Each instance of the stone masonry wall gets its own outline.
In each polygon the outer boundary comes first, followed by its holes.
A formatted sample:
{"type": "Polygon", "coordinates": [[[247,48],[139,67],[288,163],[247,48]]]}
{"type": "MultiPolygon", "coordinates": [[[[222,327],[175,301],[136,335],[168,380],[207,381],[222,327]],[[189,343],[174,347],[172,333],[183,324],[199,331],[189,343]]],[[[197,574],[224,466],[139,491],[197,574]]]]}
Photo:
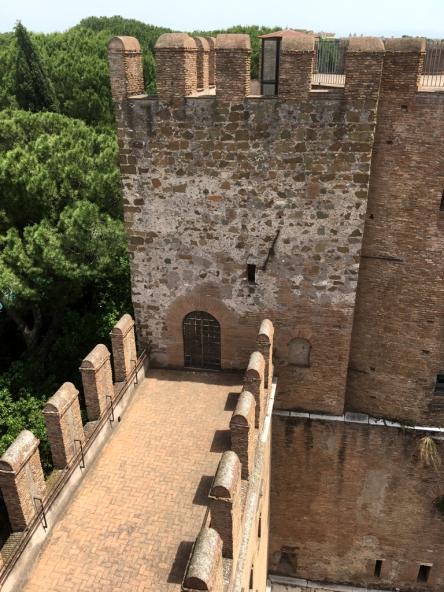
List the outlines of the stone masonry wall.
{"type": "Polygon", "coordinates": [[[444,323],[443,274],[444,226],[440,204],[444,189],[444,92],[417,92],[417,85],[422,59],[420,51],[421,45],[417,40],[393,40],[386,43],[387,52],[385,57],[366,220],[351,352],[347,394],[347,407],[374,415],[394,418],[426,425],[444,425],[444,398],[433,394],[437,374],[444,373],[444,323]]]}
{"type": "MultiPolygon", "coordinates": [[[[443,540],[444,516],[432,502],[444,493],[443,467],[437,471],[431,466],[424,466],[419,454],[419,440],[425,434],[414,434],[401,429],[328,421],[315,421],[298,418],[275,417],[273,423],[273,445],[271,493],[270,571],[314,580],[350,583],[361,587],[440,591],[444,588],[443,540]],[[428,584],[416,582],[420,564],[432,564],[428,584]],[[381,577],[374,577],[375,560],[382,560],[381,577]]],[[[437,446],[440,456],[444,451],[444,444],[438,441],[437,446]]]]}
{"type": "Polygon", "coordinates": [[[261,98],[232,103],[219,102],[216,98],[187,98],[178,105],[162,103],[155,99],[133,99],[118,110],[124,196],[124,208],[131,258],[133,298],[140,343],[151,350],[153,364],[183,367],[182,318],[192,310],[206,310],[221,322],[223,368],[246,368],[250,342],[254,338],[258,322],[267,315],[278,328],[275,365],[280,379],[278,406],[342,412],[345,381],[374,130],[376,102],[344,100],[342,93],[313,92],[305,102],[261,98]],[[308,338],[312,347],[310,369],[288,366],[287,345],[294,336],[308,338]],[[247,282],[247,263],[256,265],[256,284],[247,282]]]}

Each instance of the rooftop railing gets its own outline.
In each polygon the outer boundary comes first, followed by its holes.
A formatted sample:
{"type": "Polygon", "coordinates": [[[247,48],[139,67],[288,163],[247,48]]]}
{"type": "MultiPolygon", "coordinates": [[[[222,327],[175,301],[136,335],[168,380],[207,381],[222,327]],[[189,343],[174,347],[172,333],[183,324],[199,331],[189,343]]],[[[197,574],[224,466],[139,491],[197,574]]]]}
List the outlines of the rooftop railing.
{"type": "MultiPolygon", "coordinates": [[[[348,39],[324,38],[316,38],[315,45],[315,55],[312,82],[313,86],[338,87],[344,86],[345,82],[345,57],[348,39]]],[[[422,74],[421,74],[419,86],[421,90],[433,90],[444,88],[444,40],[427,40],[422,74]]]]}
{"type": "Polygon", "coordinates": [[[427,40],[424,61],[423,70],[420,81],[420,85],[421,89],[429,89],[444,88],[444,40],[427,40]]]}
{"type": "Polygon", "coordinates": [[[340,87],[345,85],[345,55],[348,39],[324,38],[320,37],[315,40],[315,53],[314,68],[312,84],[316,86],[325,86],[340,87]]]}

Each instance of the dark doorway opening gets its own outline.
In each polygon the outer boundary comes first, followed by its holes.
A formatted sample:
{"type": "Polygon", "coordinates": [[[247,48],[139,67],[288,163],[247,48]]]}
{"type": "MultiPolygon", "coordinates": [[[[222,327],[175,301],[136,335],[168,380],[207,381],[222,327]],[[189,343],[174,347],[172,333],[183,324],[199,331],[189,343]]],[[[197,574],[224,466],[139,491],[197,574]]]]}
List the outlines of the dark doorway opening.
{"type": "Polygon", "coordinates": [[[221,334],[219,322],[211,315],[203,311],[194,311],[185,316],[183,323],[184,365],[186,367],[216,370],[221,369],[221,334]]]}

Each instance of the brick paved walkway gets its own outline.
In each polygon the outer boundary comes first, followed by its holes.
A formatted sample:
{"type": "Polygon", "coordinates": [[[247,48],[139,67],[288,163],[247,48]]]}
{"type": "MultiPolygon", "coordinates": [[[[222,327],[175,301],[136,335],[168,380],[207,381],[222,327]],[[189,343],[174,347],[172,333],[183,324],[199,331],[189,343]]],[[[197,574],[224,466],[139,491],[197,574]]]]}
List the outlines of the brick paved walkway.
{"type": "Polygon", "coordinates": [[[191,372],[152,371],[136,393],[122,421],[79,488],[65,514],[54,528],[46,546],[37,561],[23,590],[27,592],[64,592],[85,591],[158,592],[179,590],[191,546],[200,528],[205,512],[206,495],[226,441],[227,431],[235,397],[227,395],[231,392],[240,392],[240,377],[236,375],[189,373],[191,372]]]}

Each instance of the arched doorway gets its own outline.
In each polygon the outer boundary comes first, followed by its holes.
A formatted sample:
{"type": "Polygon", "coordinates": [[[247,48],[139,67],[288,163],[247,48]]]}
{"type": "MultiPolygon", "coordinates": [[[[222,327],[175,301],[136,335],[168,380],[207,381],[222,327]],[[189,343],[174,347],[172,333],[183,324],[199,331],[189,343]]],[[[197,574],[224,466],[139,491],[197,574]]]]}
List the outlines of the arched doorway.
{"type": "Polygon", "coordinates": [[[200,368],[217,370],[221,368],[221,345],[220,324],[213,316],[203,311],[193,311],[185,316],[183,323],[184,367],[200,368]]]}

